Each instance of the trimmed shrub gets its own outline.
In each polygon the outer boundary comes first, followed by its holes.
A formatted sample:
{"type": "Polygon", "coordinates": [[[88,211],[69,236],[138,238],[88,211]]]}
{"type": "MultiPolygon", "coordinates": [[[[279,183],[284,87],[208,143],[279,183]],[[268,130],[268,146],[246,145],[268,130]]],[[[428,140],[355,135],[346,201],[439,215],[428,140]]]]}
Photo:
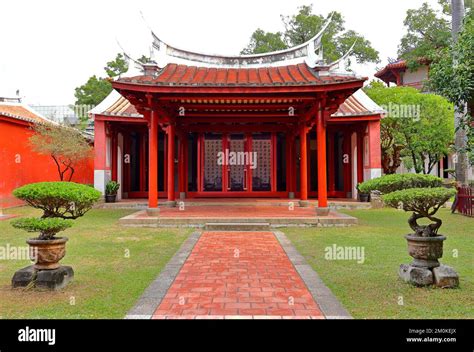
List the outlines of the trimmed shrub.
{"type": "Polygon", "coordinates": [[[74,219],[82,216],[91,209],[95,202],[99,200],[101,196],[100,192],[88,186],[70,182],[40,182],[26,185],[15,190],[13,193],[16,197],[24,201],[29,205],[35,208],[42,209],[44,213],[42,218],[51,218],[74,219]]]}
{"type": "Polygon", "coordinates": [[[385,175],[381,177],[366,181],[358,185],[359,192],[368,194],[372,191],[379,191],[384,194],[390,193],[395,191],[413,188],[428,188],[441,187],[443,184],[443,179],[435,176],[422,174],[393,174],[389,175],[385,175]]]}
{"type": "Polygon", "coordinates": [[[442,224],[442,220],[435,217],[434,216],[441,206],[447,202],[452,197],[456,194],[456,190],[442,187],[437,187],[433,188],[415,188],[396,191],[382,196],[384,203],[392,207],[397,208],[401,205],[403,210],[413,212],[408,222],[415,235],[425,237],[432,237],[438,235],[438,230],[442,224]],[[425,217],[434,222],[428,225],[421,225],[416,221],[425,217]]]}
{"type": "Polygon", "coordinates": [[[71,227],[73,223],[72,220],[67,220],[59,218],[21,218],[23,219],[12,220],[11,225],[16,228],[22,229],[28,232],[40,232],[38,239],[43,240],[48,240],[53,239],[55,235],[59,232],[71,227]]]}

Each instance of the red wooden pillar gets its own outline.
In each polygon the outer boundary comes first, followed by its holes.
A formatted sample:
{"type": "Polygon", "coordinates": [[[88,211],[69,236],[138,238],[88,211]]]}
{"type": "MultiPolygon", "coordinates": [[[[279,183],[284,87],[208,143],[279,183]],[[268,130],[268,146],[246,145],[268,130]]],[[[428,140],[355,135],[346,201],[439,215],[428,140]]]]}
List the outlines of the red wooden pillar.
{"type": "Polygon", "coordinates": [[[307,127],[303,125],[300,131],[300,206],[305,207],[309,205],[308,200],[308,191],[307,172],[308,168],[307,167],[307,127]]]}
{"type": "Polygon", "coordinates": [[[168,136],[167,159],[168,163],[167,172],[167,182],[168,202],[175,202],[175,170],[174,166],[175,154],[175,127],[173,123],[170,123],[168,127],[168,136]]]}
{"type": "Polygon", "coordinates": [[[294,136],[292,132],[286,134],[286,167],[287,171],[286,175],[287,181],[287,189],[289,198],[292,199],[294,198],[294,181],[293,183],[294,175],[293,163],[294,155],[294,136]]]}
{"type": "Polygon", "coordinates": [[[118,162],[117,157],[118,157],[117,153],[118,149],[118,138],[116,129],[112,129],[111,134],[112,134],[111,139],[111,148],[112,160],[111,164],[112,172],[112,180],[117,182],[118,168],[118,162]]]}
{"type": "Polygon", "coordinates": [[[178,154],[179,152],[178,161],[178,167],[179,185],[178,183],[179,191],[179,195],[180,199],[184,199],[185,198],[186,190],[186,159],[185,154],[186,146],[186,142],[185,138],[186,136],[184,132],[183,132],[179,134],[179,147],[178,154]]]}
{"type": "Polygon", "coordinates": [[[148,126],[149,134],[149,187],[148,205],[151,213],[156,213],[158,209],[158,114],[154,109],[150,114],[150,118],[148,126]]]}
{"type": "Polygon", "coordinates": [[[335,183],[336,179],[335,174],[335,166],[336,164],[334,152],[335,147],[335,137],[336,133],[333,132],[335,131],[330,131],[328,140],[329,142],[329,193],[335,194],[335,183]]]}
{"type": "Polygon", "coordinates": [[[326,148],[326,132],[325,117],[323,111],[319,110],[317,118],[317,147],[318,169],[318,208],[327,208],[328,204],[327,197],[327,171],[326,148]]]}

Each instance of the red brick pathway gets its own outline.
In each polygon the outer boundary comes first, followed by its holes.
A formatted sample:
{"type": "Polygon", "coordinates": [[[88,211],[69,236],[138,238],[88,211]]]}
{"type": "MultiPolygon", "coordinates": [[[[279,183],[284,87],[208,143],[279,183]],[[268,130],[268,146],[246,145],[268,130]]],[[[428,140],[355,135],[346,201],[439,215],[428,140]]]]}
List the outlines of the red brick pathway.
{"type": "Polygon", "coordinates": [[[234,318],[323,318],[321,311],[272,232],[204,232],[154,314],[154,319],[188,319],[211,318],[217,319],[234,318]]]}

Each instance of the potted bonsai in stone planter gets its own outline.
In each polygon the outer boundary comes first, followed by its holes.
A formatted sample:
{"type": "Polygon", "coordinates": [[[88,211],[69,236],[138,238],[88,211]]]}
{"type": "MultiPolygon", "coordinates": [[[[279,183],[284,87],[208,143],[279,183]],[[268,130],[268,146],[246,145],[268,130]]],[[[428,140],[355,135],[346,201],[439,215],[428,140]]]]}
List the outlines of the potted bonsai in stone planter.
{"type": "Polygon", "coordinates": [[[413,232],[405,236],[408,243],[408,251],[410,256],[414,258],[412,265],[416,267],[434,268],[440,266],[438,259],[442,257],[443,251],[443,241],[447,238],[437,232],[442,224],[442,220],[434,216],[443,204],[456,194],[456,190],[439,187],[436,188],[416,188],[396,191],[383,196],[384,202],[391,207],[398,208],[401,203],[402,210],[412,212],[410,217],[408,223],[413,232]],[[423,225],[418,222],[422,219],[428,219],[431,223],[423,225]]]}
{"type": "Polygon", "coordinates": [[[57,289],[65,286],[71,279],[73,275],[72,267],[59,266],[59,261],[64,257],[66,252],[65,247],[68,240],[66,237],[55,237],[57,233],[72,226],[72,221],[84,215],[99,199],[102,193],[89,186],[68,182],[43,182],[26,185],[15,190],[13,194],[34,208],[40,209],[44,212],[40,218],[23,218],[11,222],[14,227],[23,229],[29,232],[38,232],[40,236],[27,240],[32,256],[35,260],[35,264],[17,271],[12,280],[13,287],[27,286],[32,283],[37,287],[52,289],[57,289]]]}
{"type": "Polygon", "coordinates": [[[27,242],[30,247],[30,257],[35,263],[34,268],[39,270],[44,269],[55,269],[59,268],[59,261],[65,256],[67,237],[54,237],[57,233],[66,229],[72,226],[72,221],[59,218],[23,218],[21,219],[13,220],[11,223],[13,227],[25,230],[25,231],[39,233],[39,237],[27,239],[27,242]]]}
{"type": "Polygon", "coordinates": [[[436,176],[416,174],[386,175],[363,183],[366,190],[374,191],[378,190],[383,194],[382,199],[386,205],[413,213],[407,221],[413,232],[405,236],[408,243],[408,253],[413,259],[412,265],[401,264],[399,275],[406,281],[419,286],[431,285],[434,281],[438,286],[447,287],[457,286],[458,282],[457,275],[453,269],[446,266],[441,267],[438,259],[442,257],[443,251],[443,243],[446,238],[438,232],[443,221],[435,216],[439,209],[457,192],[453,189],[442,187],[444,181],[436,176]],[[428,224],[419,224],[420,219],[432,221],[428,224]]]}
{"type": "Polygon", "coordinates": [[[105,199],[106,203],[114,203],[116,200],[117,193],[120,187],[120,184],[115,181],[110,181],[106,184],[105,195],[105,199]]]}

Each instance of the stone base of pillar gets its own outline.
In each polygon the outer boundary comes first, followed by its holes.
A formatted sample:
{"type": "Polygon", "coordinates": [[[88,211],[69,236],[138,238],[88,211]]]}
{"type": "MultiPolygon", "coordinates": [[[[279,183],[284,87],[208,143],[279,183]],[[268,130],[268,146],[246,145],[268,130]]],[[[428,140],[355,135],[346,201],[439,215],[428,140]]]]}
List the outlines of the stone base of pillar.
{"type": "Polygon", "coordinates": [[[175,200],[171,201],[169,200],[164,204],[168,207],[176,207],[177,203],[175,200]]]}
{"type": "Polygon", "coordinates": [[[309,201],[307,200],[300,200],[299,202],[299,206],[302,207],[309,207],[310,205],[309,201]]]}
{"type": "Polygon", "coordinates": [[[147,208],[146,211],[148,216],[155,217],[159,216],[160,211],[159,208],[147,208]]]}
{"type": "Polygon", "coordinates": [[[294,199],[295,197],[295,193],[293,192],[289,192],[288,196],[290,200],[291,199],[294,199]]]}
{"type": "Polygon", "coordinates": [[[330,209],[327,207],[316,207],[315,209],[316,211],[316,215],[319,216],[328,216],[329,214],[330,209]]]}
{"type": "Polygon", "coordinates": [[[179,197],[181,200],[187,199],[186,198],[186,192],[180,192],[179,197]]]}

